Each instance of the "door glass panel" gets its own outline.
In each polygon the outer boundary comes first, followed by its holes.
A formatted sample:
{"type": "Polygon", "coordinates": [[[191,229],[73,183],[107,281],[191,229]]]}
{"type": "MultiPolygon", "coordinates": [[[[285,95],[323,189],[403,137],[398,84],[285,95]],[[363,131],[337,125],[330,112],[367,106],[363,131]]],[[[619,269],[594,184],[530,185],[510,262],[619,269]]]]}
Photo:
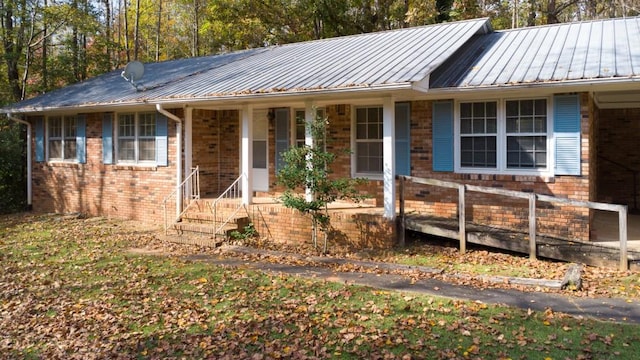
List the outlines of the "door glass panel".
{"type": "Polygon", "coordinates": [[[253,168],[266,169],[267,166],[266,161],[267,142],[262,140],[257,140],[253,142],[253,168]]]}

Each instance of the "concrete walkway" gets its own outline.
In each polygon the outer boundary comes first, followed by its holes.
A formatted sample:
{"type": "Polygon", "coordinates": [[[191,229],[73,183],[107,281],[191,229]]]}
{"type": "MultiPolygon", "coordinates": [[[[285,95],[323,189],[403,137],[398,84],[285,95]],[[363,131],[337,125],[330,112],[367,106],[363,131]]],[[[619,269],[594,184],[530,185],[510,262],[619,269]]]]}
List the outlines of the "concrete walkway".
{"type": "MultiPolygon", "coordinates": [[[[291,275],[370,287],[395,291],[409,292],[463,300],[477,301],[488,304],[497,304],[539,311],[543,311],[549,308],[556,312],[564,313],[580,318],[627,323],[640,324],[640,301],[628,302],[624,299],[612,298],[582,298],[554,293],[526,292],[515,290],[490,288],[480,289],[475,287],[452,284],[438,279],[411,279],[404,275],[382,274],[367,272],[337,272],[326,266],[295,265],[243,260],[231,257],[206,255],[190,255],[188,259],[221,265],[252,269],[273,273],[283,273],[291,275]]],[[[380,266],[404,266],[376,262],[358,261],[353,260],[324,258],[331,262],[346,263],[352,262],[359,266],[380,268],[380,266]]],[[[261,251],[254,249],[234,247],[223,251],[242,253],[261,251]]],[[[438,271],[437,269],[408,267],[413,270],[422,271],[438,271]]],[[[551,286],[555,286],[553,281],[545,281],[551,286]]],[[[313,258],[316,263],[319,258],[313,258]]]]}

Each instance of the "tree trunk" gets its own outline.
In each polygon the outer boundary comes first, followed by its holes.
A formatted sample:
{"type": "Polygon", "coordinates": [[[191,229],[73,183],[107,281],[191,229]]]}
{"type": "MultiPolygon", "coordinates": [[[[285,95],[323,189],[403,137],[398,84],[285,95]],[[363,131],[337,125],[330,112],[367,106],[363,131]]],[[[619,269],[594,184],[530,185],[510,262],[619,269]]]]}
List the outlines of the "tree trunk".
{"type": "MultiPolygon", "coordinates": [[[[2,31],[3,29],[2,39],[4,51],[4,56],[7,69],[7,78],[9,85],[12,98],[15,101],[21,98],[22,92],[18,65],[24,45],[22,34],[15,33],[22,30],[14,28],[14,17],[15,3],[2,1],[0,4],[0,8],[4,9],[4,15],[2,19],[2,31]]],[[[20,3],[25,6],[25,0],[20,3]]]]}
{"type": "Polygon", "coordinates": [[[126,59],[127,63],[131,61],[130,52],[129,35],[128,30],[129,32],[128,25],[128,3],[127,5],[128,0],[124,0],[124,4],[123,2],[124,8],[124,41],[125,45],[126,59]]]}
{"type": "MultiPolygon", "coordinates": [[[[43,16],[43,30],[42,53],[42,74],[41,72],[42,80],[42,84],[41,86],[43,91],[45,92],[49,90],[48,67],[47,68],[48,48],[48,24],[46,18],[46,10],[43,16]]],[[[48,1],[44,0],[44,8],[46,9],[48,6],[48,1]]]]}
{"type": "Polygon", "coordinates": [[[199,56],[199,19],[200,15],[199,0],[194,0],[194,15],[193,32],[192,37],[193,35],[193,41],[192,56],[196,57],[199,56]]]}
{"type": "Polygon", "coordinates": [[[140,0],[136,0],[136,10],[135,17],[134,38],[134,60],[138,60],[139,50],[139,29],[140,7],[140,0]]]}
{"type": "Polygon", "coordinates": [[[107,57],[108,61],[108,70],[112,70],[113,51],[112,50],[112,27],[111,6],[109,0],[102,0],[105,7],[105,12],[106,16],[105,21],[105,34],[106,40],[105,44],[107,57]]]}
{"type": "Polygon", "coordinates": [[[156,43],[155,56],[155,60],[157,63],[160,59],[160,42],[161,36],[160,38],[161,29],[162,7],[162,0],[158,0],[158,12],[157,16],[156,37],[156,43]]]}
{"type": "Polygon", "coordinates": [[[548,0],[547,15],[547,24],[555,24],[559,23],[557,7],[556,6],[556,0],[548,0]]]}

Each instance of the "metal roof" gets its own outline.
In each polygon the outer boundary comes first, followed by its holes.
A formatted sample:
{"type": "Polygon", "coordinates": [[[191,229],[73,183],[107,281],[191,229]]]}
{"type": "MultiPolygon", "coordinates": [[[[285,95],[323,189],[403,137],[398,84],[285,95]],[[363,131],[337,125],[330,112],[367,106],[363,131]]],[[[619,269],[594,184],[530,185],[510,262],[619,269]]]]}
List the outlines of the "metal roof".
{"type": "Polygon", "coordinates": [[[363,89],[391,87],[401,85],[410,87],[413,83],[428,79],[429,74],[445,61],[474,35],[492,31],[487,18],[410,28],[269,47],[213,56],[146,64],[145,72],[136,89],[120,77],[121,69],[3,108],[2,112],[34,112],[47,110],[84,107],[169,102],[175,99],[182,99],[214,101],[218,98],[240,97],[248,95],[257,96],[267,96],[271,94],[299,94],[308,91],[328,92],[343,89],[363,89]]]}
{"type": "Polygon", "coordinates": [[[430,80],[430,88],[475,88],[509,86],[536,83],[550,83],[604,79],[621,79],[640,76],[640,17],[600,20],[498,31],[484,35],[475,36],[452,57],[453,61],[447,63],[435,71],[430,80]]]}

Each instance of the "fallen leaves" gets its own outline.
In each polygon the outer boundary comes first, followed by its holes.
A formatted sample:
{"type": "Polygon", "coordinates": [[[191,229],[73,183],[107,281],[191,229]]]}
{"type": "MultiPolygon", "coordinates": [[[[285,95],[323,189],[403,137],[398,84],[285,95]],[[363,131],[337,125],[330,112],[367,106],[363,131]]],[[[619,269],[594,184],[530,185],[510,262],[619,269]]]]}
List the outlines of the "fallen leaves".
{"type": "MultiPolygon", "coordinates": [[[[318,359],[340,357],[384,359],[412,359],[417,358],[464,359],[536,357],[540,354],[563,354],[575,358],[597,358],[606,351],[622,356],[637,351],[638,338],[604,332],[589,323],[579,323],[553,312],[521,312],[474,302],[458,301],[349,286],[323,281],[254,272],[244,265],[223,268],[174,256],[149,256],[125,252],[131,246],[154,249],[173,254],[202,253],[202,249],[163,245],[152,232],[132,227],[125,223],[103,219],[62,219],[44,216],[5,222],[0,230],[0,329],[0,358],[93,359],[166,358],[267,359],[318,359]]],[[[298,265],[335,266],[336,270],[394,273],[388,266],[370,269],[354,264],[330,265],[313,262],[302,257],[283,254],[279,256],[261,256],[259,260],[298,265]]],[[[397,270],[413,279],[425,276],[416,271],[397,270]]],[[[240,256],[243,262],[257,261],[250,253],[240,256]]],[[[631,287],[625,282],[617,288],[628,292],[631,287]]]]}

